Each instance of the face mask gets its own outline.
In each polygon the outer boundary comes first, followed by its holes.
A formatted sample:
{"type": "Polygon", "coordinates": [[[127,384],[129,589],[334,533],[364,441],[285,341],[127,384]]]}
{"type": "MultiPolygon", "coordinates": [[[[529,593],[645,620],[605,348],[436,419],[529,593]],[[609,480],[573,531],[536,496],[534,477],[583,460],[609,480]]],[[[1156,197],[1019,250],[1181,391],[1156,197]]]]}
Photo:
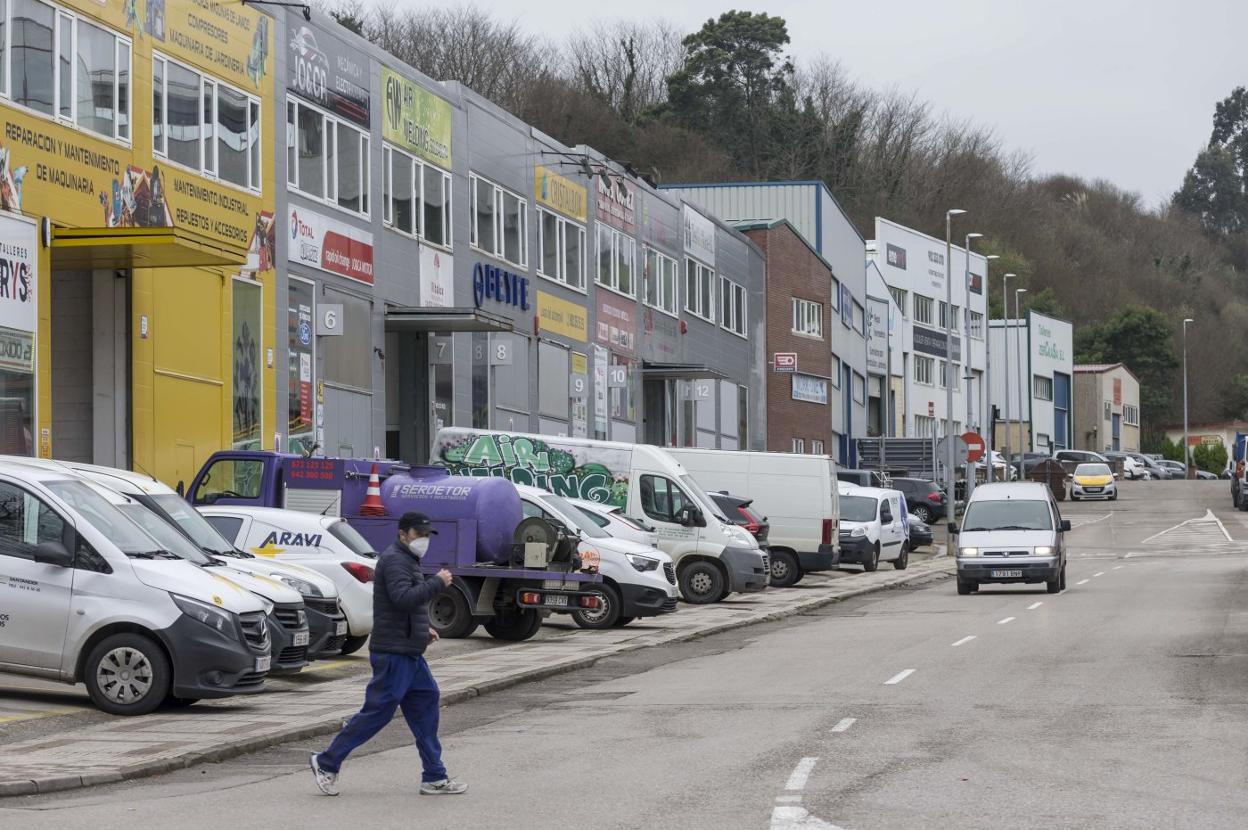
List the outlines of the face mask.
{"type": "Polygon", "coordinates": [[[420,558],[427,552],[430,541],[428,537],[422,537],[411,540],[408,544],[409,549],[416,557],[420,558]]]}

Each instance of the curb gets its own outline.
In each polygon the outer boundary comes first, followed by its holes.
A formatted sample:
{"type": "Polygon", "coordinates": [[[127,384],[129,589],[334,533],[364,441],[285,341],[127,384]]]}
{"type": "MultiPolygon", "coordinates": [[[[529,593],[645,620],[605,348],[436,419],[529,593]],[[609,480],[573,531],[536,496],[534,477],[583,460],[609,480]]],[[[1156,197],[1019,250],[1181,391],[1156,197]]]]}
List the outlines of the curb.
{"type": "MultiPolygon", "coordinates": [[[[949,569],[939,566],[909,573],[894,579],[818,597],[756,617],[710,624],[703,628],[675,634],[658,642],[621,644],[601,654],[573,659],[554,665],[525,670],[468,688],[445,693],[441,697],[442,707],[458,703],[484,695],[589,667],[601,660],[624,654],[674,643],[688,642],[725,632],[788,618],[813,609],[927,578],[945,578],[949,569]]],[[[202,763],[218,762],[288,742],[333,733],[342,727],[345,717],[337,716],[286,729],[261,737],[239,740],[205,751],[189,752],[179,757],[132,764],[118,769],[74,775],[59,775],[29,780],[0,781],[0,798],[48,793],[112,783],[184,769],[202,763]]]]}

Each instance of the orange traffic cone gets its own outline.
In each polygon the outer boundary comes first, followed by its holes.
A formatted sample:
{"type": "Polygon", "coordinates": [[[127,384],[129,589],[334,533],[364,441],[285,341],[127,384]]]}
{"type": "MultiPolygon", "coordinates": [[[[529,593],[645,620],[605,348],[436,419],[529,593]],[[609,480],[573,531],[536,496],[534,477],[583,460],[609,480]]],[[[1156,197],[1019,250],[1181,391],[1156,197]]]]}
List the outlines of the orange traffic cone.
{"type": "Polygon", "coordinates": [[[373,463],[367,487],[365,498],[359,510],[361,515],[372,516],[381,516],[386,515],[386,511],[381,501],[380,490],[380,482],[377,465],[373,463]]]}

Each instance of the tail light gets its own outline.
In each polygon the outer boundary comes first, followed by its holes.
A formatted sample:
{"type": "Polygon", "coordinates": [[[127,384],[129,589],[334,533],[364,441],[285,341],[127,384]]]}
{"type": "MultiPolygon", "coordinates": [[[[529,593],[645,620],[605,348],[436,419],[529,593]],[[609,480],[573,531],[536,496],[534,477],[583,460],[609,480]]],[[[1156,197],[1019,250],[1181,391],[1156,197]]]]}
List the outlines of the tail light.
{"type": "Polygon", "coordinates": [[[358,581],[362,583],[371,583],[374,579],[374,569],[370,566],[354,562],[343,562],[341,566],[358,581]]]}
{"type": "Polygon", "coordinates": [[[542,595],[537,592],[523,592],[521,595],[521,602],[526,604],[537,605],[542,603],[542,595]]]}
{"type": "Polygon", "coordinates": [[[928,494],[928,500],[935,503],[939,503],[945,498],[944,494],[938,491],[934,491],[928,494]]]}
{"type": "Polygon", "coordinates": [[[754,518],[744,507],[738,506],[737,510],[746,521],[743,526],[751,535],[758,536],[761,530],[761,525],[754,518]]]}
{"type": "Polygon", "coordinates": [[[596,596],[583,596],[579,598],[579,605],[584,608],[595,609],[599,607],[599,598],[596,596]]]}
{"type": "Polygon", "coordinates": [[[835,521],[832,519],[824,519],[822,522],[822,544],[827,545],[831,545],[835,526],[835,521]]]}

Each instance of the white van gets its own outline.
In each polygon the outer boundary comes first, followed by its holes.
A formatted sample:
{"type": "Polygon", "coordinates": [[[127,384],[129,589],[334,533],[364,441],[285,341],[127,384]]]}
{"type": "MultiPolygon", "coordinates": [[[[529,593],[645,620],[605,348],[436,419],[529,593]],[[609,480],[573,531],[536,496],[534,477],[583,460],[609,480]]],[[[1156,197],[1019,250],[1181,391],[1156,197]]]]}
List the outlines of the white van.
{"type": "Polygon", "coordinates": [[[96,707],[120,715],[145,715],[167,700],[175,704],[261,691],[271,660],[265,601],[226,579],[159,550],[157,544],[84,481],[58,471],[12,462],[0,462],[0,585],[7,586],[0,614],[0,670],[84,685],[96,707]]]}
{"type": "Polygon", "coordinates": [[[431,463],[449,468],[454,475],[503,476],[517,484],[533,486],[566,497],[613,504],[654,525],[660,548],[674,560],[681,595],[691,603],[713,603],[733,592],[763,591],[768,583],[769,563],[750,533],[728,521],[689,473],[662,448],[605,441],[446,427],[438,432],[431,451],[431,463]]]}
{"type": "Polygon", "coordinates": [[[837,468],[830,456],[688,448],[670,448],[665,451],[685,467],[700,484],[711,490],[725,490],[733,496],[753,500],[752,509],[767,517],[770,528],[767,540],[772,585],[784,587],[796,584],[806,572],[832,569],[835,560],[838,514],[837,468]]]}
{"type": "Polygon", "coordinates": [[[581,534],[580,553],[597,553],[602,584],[591,589],[599,592],[600,604],[598,609],[572,612],[573,620],[582,628],[603,629],[627,624],[637,617],[653,616],[677,610],[676,574],[671,558],[660,550],[637,542],[614,538],[563,498],[533,487],[517,485],[525,516],[557,520],[570,530],[581,534]]]}
{"type": "Polygon", "coordinates": [[[875,571],[881,561],[891,562],[897,571],[907,568],[909,547],[904,494],[897,490],[880,488],[848,487],[840,491],[839,562],[860,563],[866,572],[875,571]]]}

